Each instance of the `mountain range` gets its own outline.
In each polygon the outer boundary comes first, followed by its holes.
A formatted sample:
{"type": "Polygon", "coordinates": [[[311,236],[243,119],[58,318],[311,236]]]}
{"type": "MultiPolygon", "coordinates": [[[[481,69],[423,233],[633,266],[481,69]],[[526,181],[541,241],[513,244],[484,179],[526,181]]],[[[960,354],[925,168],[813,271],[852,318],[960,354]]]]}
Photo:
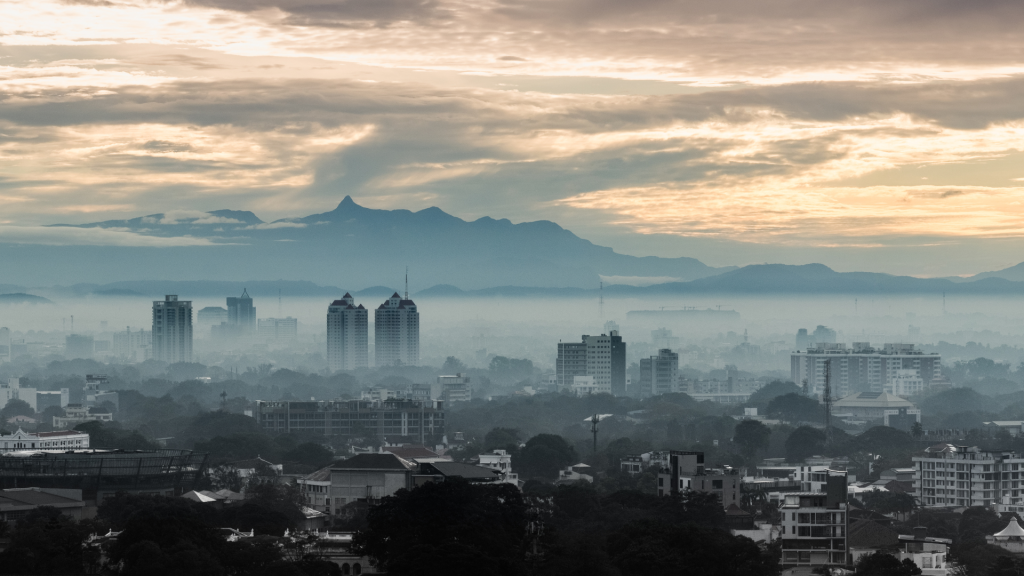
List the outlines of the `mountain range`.
{"type": "Polygon", "coordinates": [[[493,296],[578,296],[596,293],[602,279],[607,296],[623,295],[711,293],[818,293],[822,294],[887,293],[1016,294],[1024,293],[1024,264],[967,278],[919,278],[867,272],[837,272],[821,264],[793,265],[772,264],[714,268],[692,258],[637,257],[620,254],[581,238],[551,221],[519,223],[487,217],[468,222],[434,207],[419,211],[370,209],[359,205],[347,195],[333,211],[267,223],[249,211],[223,210],[182,216],[159,214],[80,225],[59,224],[55,227],[125,230],[144,236],[201,240],[205,245],[149,247],[137,246],[53,246],[26,244],[4,245],[3,291],[24,292],[27,285],[47,284],[47,278],[74,278],[82,283],[52,288],[54,294],[123,297],[176,293],[197,296],[235,294],[245,287],[255,296],[336,296],[342,288],[363,296],[383,296],[401,290],[407,265],[412,295],[424,297],[493,296]],[[275,277],[295,280],[266,280],[275,277]]]}

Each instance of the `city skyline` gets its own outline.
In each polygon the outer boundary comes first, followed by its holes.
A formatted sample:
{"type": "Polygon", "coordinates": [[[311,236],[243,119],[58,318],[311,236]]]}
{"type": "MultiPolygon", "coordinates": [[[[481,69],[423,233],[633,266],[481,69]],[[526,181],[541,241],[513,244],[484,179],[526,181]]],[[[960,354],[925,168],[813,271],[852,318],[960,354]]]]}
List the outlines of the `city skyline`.
{"type": "Polygon", "coordinates": [[[341,2],[324,7],[302,2],[44,2],[0,4],[7,27],[1,32],[3,168],[1,243],[161,246],[161,240],[145,232],[54,229],[44,226],[163,213],[170,220],[197,215],[212,227],[218,220],[204,213],[225,208],[254,211],[271,220],[327,210],[347,194],[369,207],[420,210],[435,205],[461,218],[504,217],[516,222],[553,220],[583,237],[626,254],[697,258],[711,266],[819,262],[841,269],[947,276],[983,272],[1018,264],[1021,173],[1020,41],[1014,26],[1024,7],[1000,0],[969,7],[952,2],[843,4],[654,1],[620,4],[583,0],[555,3],[341,2]]]}

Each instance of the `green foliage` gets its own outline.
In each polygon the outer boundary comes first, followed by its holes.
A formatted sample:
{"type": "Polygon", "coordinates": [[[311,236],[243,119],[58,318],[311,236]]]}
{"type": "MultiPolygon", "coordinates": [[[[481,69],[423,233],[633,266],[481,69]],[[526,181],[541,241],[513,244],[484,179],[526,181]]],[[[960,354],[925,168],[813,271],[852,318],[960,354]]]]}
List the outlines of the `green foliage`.
{"type": "Polygon", "coordinates": [[[95,566],[99,559],[83,549],[82,543],[89,534],[97,529],[92,521],[78,522],[62,514],[60,510],[50,507],[41,507],[31,511],[19,520],[16,528],[12,531],[10,544],[0,555],[0,574],[78,574],[86,565],[95,566]]]}
{"type": "Polygon", "coordinates": [[[874,490],[861,493],[861,499],[866,509],[872,510],[886,515],[895,513],[899,513],[903,514],[911,512],[915,507],[914,497],[910,494],[878,490],[874,490]]]}
{"type": "Polygon", "coordinates": [[[533,362],[528,359],[515,359],[502,356],[497,356],[491,359],[489,366],[489,371],[496,377],[505,377],[516,380],[532,377],[534,370],[533,362]]]}
{"type": "Polygon", "coordinates": [[[856,566],[856,574],[868,576],[917,576],[923,573],[911,559],[905,559],[901,561],[896,557],[884,552],[879,551],[872,554],[861,557],[856,566]]]}
{"type": "Polygon", "coordinates": [[[486,565],[486,573],[502,576],[526,574],[525,545],[530,517],[527,504],[518,489],[509,485],[491,486],[474,485],[460,479],[453,479],[445,482],[429,483],[410,491],[402,490],[370,510],[367,520],[368,528],[357,533],[353,542],[353,551],[376,558],[379,570],[397,574],[473,574],[486,565]]]}
{"type": "Polygon", "coordinates": [[[283,453],[281,458],[284,463],[297,471],[313,472],[330,464],[336,459],[333,451],[320,444],[313,442],[307,442],[298,445],[294,448],[283,453]]]}
{"type": "Polygon", "coordinates": [[[823,421],[824,408],[814,399],[795,393],[790,393],[772,399],[768,404],[766,412],[771,418],[777,418],[790,423],[809,422],[817,423],[823,421]]]}
{"type": "Polygon", "coordinates": [[[446,359],[441,369],[442,373],[446,375],[452,375],[466,372],[467,366],[459,359],[453,356],[446,357],[446,359]]]}
{"type": "Polygon", "coordinates": [[[752,394],[748,400],[748,404],[759,405],[766,405],[772,400],[777,397],[789,394],[802,394],[802,389],[794,383],[789,381],[774,380],[752,394]]]}
{"type": "Polygon", "coordinates": [[[520,438],[518,429],[497,427],[492,429],[485,435],[484,442],[484,451],[490,451],[496,449],[505,449],[513,452],[518,451],[520,438]]]}
{"type": "Polygon", "coordinates": [[[801,426],[793,431],[788,438],[785,444],[786,458],[788,462],[796,463],[804,461],[804,459],[810,456],[822,453],[824,449],[825,437],[825,433],[821,430],[808,426],[801,426]]]}
{"type": "Polygon", "coordinates": [[[961,387],[944,391],[920,401],[919,406],[924,414],[953,414],[963,412],[994,412],[999,410],[998,402],[992,398],[983,395],[970,388],[961,387]]]}
{"type": "Polygon", "coordinates": [[[90,435],[90,448],[133,450],[148,450],[159,449],[158,445],[148,440],[136,430],[122,430],[117,423],[106,423],[98,421],[88,421],[75,426],[75,430],[86,432],[90,435]]]}
{"type": "Polygon", "coordinates": [[[733,537],[728,532],[684,524],[673,524],[648,520],[631,523],[613,534],[608,540],[608,553],[615,566],[624,574],[676,574],[683,566],[687,572],[695,574],[713,574],[725,576],[767,576],[778,574],[778,567],[774,559],[763,553],[754,542],[748,539],[733,537]]]}
{"type": "Polygon", "coordinates": [[[0,422],[7,424],[6,423],[8,419],[18,416],[26,416],[31,417],[35,415],[35,411],[31,407],[26,401],[15,398],[7,401],[6,405],[0,411],[0,422]]]}
{"type": "Polygon", "coordinates": [[[767,449],[770,441],[771,430],[761,422],[754,420],[745,420],[736,425],[733,440],[740,448],[744,456],[749,459],[753,459],[759,451],[767,449]]]}
{"type": "Polygon", "coordinates": [[[528,440],[520,453],[519,460],[516,465],[523,477],[527,478],[538,477],[550,479],[558,478],[559,470],[578,462],[578,456],[573,447],[561,436],[550,434],[540,434],[528,440]]]}

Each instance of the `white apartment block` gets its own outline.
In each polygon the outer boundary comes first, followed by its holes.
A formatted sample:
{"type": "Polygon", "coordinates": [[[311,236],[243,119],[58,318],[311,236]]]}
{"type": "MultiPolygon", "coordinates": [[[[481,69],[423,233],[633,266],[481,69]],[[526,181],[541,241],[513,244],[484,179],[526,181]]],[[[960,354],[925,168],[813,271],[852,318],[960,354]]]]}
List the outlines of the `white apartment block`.
{"type": "Polygon", "coordinates": [[[904,398],[923,393],[925,389],[924,381],[921,377],[918,370],[914,369],[896,369],[894,375],[887,386],[885,391],[894,395],[904,398]]]}
{"type": "Polygon", "coordinates": [[[404,299],[396,292],[375,310],[375,366],[387,366],[402,365],[413,366],[418,365],[420,349],[419,342],[419,316],[416,304],[408,298],[404,299]]]}
{"type": "Polygon", "coordinates": [[[297,337],[297,319],[290,317],[285,318],[273,318],[259,319],[257,325],[257,335],[262,340],[284,341],[295,340],[297,337]]]}
{"type": "Polygon", "coordinates": [[[27,403],[34,411],[38,411],[37,398],[37,389],[33,387],[23,387],[20,383],[20,378],[9,378],[7,385],[0,385],[0,409],[4,408],[10,400],[18,399],[27,403]]]}
{"type": "Polygon", "coordinates": [[[1000,504],[1024,506],[1024,487],[1020,478],[1024,458],[1013,452],[986,452],[974,447],[940,444],[926,449],[922,455],[913,457],[914,467],[914,490],[924,507],[966,507],[979,506],[988,507],[1000,504]]]}
{"type": "Polygon", "coordinates": [[[153,313],[152,336],[153,359],[170,363],[191,362],[193,349],[192,301],[179,301],[177,295],[166,295],[164,301],[153,301],[153,313]]]}
{"type": "Polygon", "coordinates": [[[343,298],[332,302],[328,309],[327,320],[327,360],[331,371],[350,370],[368,367],[368,312],[362,304],[356,306],[351,295],[347,292],[343,298]]]}
{"type": "Polygon", "coordinates": [[[833,396],[841,398],[857,392],[889,392],[900,370],[914,370],[922,381],[920,385],[925,391],[933,381],[941,376],[940,370],[941,356],[936,353],[925,353],[916,349],[913,344],[885,344],[883,348],[874,348],[867,342],[854,342],[851,348],[842,343],[819,343],[806,350],[794,352],[791,356],[791,380],[801,386],[806,380],[810,394],[820,395],[824,390],[826,362],[831,362],[831,384],[833,396]]]}

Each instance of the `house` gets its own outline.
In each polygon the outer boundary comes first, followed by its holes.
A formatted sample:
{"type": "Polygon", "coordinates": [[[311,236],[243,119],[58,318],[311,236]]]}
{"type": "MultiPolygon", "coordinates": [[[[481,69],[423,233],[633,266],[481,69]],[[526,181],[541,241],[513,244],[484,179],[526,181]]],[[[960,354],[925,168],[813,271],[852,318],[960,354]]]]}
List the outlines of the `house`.
{"type": "Polygon", "coordinates": [[[226,465],[235,469],[241,479],[245,480],[253,476],[273,476],[278,477],[283,474],[283,464],[275,464],[262,458],[258,455],[256,458],[231,462],[226,465]]]}
{"type": "Polygon", "coordinates": [[[330,473],[330,501],[327,505],[338,515],[343,507],[351,502],[362,501],[375,502],[386,496],[392,495],[400,489],[407,489],[411,487],[411,477],[416,465],[391,453],[363,453],[333,464],[330,473]]]}
{"type": "Polygon", "coordinates": [[[442,482],[449,478],[459,477],[471,483],[482,484],[497,484],[504,483],[504,478],[501,472],[490,468],[455,462],[435,461],[420,463],[418,471],[412,475],[412,486],[419,486],[431,482],[442,482]]]}
{"type": "Polygon", "coordinates": [[[730,505],[741,503],[742,476],[734,469],[713,470],[709,471],[705,469],[703,452],[670,451],[670,466],[662,469],[658,476],[658,496],[676,495],[686,491],[706,492],[716,495],[724,508],[728,509],[730,505]]]}
{"type": "Polygon", "coordinates": [[[583,463],[581,463],[567,467],[566,469],[559,472],[559,477],[555,484],[569,484],[581,481],[593,483],[593,473],[590,466],[583,463]]]}
{"type": "Polygon", "coordinates": [[[504,482],[520,487],[520,482],[518,478],[518,474],[512,472],[512,456],[505,450],[496,450],[488,453],[478,455],[478,462],[480,466],[492,469],[498,471],[502,476],[504,482]]]}
{"type": "Polygon", "coordinates": [[[329,514],[333,512],[330,504],[331,498],[331,470],[335,463],[295,480],[300,489],[305,505],[311,508],[329,514]]]}
{"type": "Polygon", "coordinates": [[[81,490],[32,487],[28,488],[12,488],[0,490],[0,522],[6,522],[12,525],[33,510],[42,506],[57,508],[63,514],[78,521],[82,519],[85,505],[81,490]]]}
{"type": "Polygon", "coordinates": [[[113,413],[93,412],[87,407],[77,404],[68,404],[64,409],[65,413],[65,417],[53,416],[53,425],[54,429],[59,430],[71,429],[80,424],[91,421],[109,422],[113,421],[113,413]]]}

